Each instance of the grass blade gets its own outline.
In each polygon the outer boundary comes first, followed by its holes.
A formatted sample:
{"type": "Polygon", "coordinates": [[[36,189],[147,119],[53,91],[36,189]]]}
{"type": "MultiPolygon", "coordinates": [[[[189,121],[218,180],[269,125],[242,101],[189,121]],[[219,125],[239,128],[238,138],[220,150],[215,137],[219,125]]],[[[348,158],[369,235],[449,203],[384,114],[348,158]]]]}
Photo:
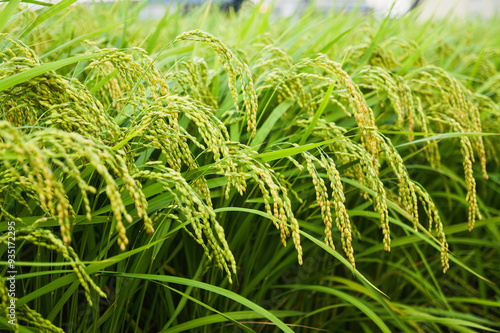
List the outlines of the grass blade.
{"type": "Polygon", "coordinates": [[[168,276],[162,276],[150,274],[136,274],[128,273],[104,272],[107,274],[127,278],[140,279],[185,285],[186,286],[190,286],[212,292],[235,301],[251,309],[258,314],[274,323],[279,328],[284,332],[293,333],[293,331],[284,323],[273,314],[251,301],[229,290],[202,282],[180,277],[168,276]]]}
{"type": "Polygon", "coordinates": [[[67,58],[56,61],[38,66],[17,74],[10,76],[7,78],[0,80],[0,92],[35,77],[71,64],[90,59],[97,58],[103,54],[96,53],[94,54],[89,54],[67,58]]]}
{"type": "Polygon", "coordinates": [[[255,154],[255,158],[259,159],[265,162],[281,159],[286,157],[296,155],[301,153],[324,145],[327,145],[340,139],[334,138],[335,139],[326,140],[321,142],[304,145],[302,146],[289,148],[271,152],[263,153],[256,155],[255,154]]]}
{"type": "MultiPolygon", "coordinates": [[[[317,122],[323,113],[329,101],[332,92],[334,87],[334,83],[332,83],[329,87],[318,109],[315,114],[315,115],[301,139],[299,143],[299,145],[303,145],[309,137],[315,126],[317,122]]],[[[336,78],[332,79],[335,81],[336,78]]]]}
{"type": "Polygon", "coordinates": [[[78,0],[63,0],[58,3],[50,7],[42,13],[35,18],[19,35],[18,39],[22,39],[24,37],[29,33],[36,27],[48,19],[52,17],[72,4],[78,0]]]}
{"type": "Polygon", "coordinates": [[[292,102],[282,102],[279,106],[275,108],[266,120],[263,125],[259,127],[255,136],[251,142],[251,146],[258,146],[262,144],[267,136],[274,127],[276,123],[287,110],[292,106],[292,102]]]}
{"type": "MultiPolygon", "coordinates": [[[[259,314],[252,311],[237,311],[233,312],[225,312],[223,316],[218,314],[195,319],[178,325],[162,332],[175,333],[189,331],[199,327],[204,327],[212,324],[226,322],[230,318],[233,320],[240,320],[261,319],[265,318],[259,314]]],[[[278,311],[268,311],[278,317],[283,318],[293,316],[299,316],[304,314],[298,311],[276,310],[278,311]]]]}
{"type": "Polygon", "coordinates": [[[20,0],[11,0],[2,11],[0,14],[0,32],[2,32],[9,20],[14,10],[16,9],[20,2],[20,0]]]}
{"type": "Polygon", "coordinates": [[[353,296],[339,290],[332,288],[321,286],[310,285],[306,286],[298,285],[283,285],[279,287],[286,288],[292,288],[295,290],[303,290],[322,293],[326,294],[330,294],[339,298],[351,304],[357,308],[361,311],[367,316],[379,327],[382,332],[386,333],[390,333],[392,332],[389,328],[385,323],[383,319],[378,316],[368,305],[357,298],[353,296]]]}

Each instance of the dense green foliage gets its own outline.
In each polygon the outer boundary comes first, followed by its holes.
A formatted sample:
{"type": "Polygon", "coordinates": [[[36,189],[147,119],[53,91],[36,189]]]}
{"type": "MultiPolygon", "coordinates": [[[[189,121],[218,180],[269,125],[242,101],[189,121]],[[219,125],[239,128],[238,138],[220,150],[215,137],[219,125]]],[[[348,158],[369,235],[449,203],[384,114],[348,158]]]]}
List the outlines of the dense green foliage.
{"type": "MultiPolygon", "coordinates": [[[[0,17],[0,232],[2,271],[0,312],[8,306],[7,253],[9,222],[16,222],[17,331],[92,332],[268,331],[467,332],[500,330],[500,159],[500,26],[499,21],[422,21],[416,12],[401,18],[368,16],[357,13],[317,13],[313,6],[289,18],[274,17],[270,8],[244,6],[239,13],[221,11],[209,5],[190,9],[169,9],[161,20],[141,19],[145,4],[125,2],[76,6],[66,0],[34,12],[17,0],[3,5],[0,17]]],[[[1,316],[0,329],[13,329],[5,315],[1,316]]]]}

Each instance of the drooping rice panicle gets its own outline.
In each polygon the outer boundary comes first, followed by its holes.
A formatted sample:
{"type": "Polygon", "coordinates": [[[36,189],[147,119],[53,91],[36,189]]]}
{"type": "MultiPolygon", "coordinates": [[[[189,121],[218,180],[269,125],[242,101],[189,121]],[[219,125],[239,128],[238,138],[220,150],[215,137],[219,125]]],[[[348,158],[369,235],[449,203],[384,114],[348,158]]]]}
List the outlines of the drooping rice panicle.
{"type": "MultiPolygon", "coordinates": [[[[16,232],[16,240],[20,241],[24,240],[35,245],[44,247],[50,250],[53,250],[61,254],[62,256],[72,267],[85,291],[85,296],[90,306],[93,304],[90,295],[91,289],[97,292],[102,297],[106,298],[106,294],[100,289],[90,277],[79,258],[72,248],[59,239],[50,231],[45,229],[18,229],[16,232]]],[[[0,237],[0,243],[6,243],[9,235],[7,234],[0,237]]]]}
{"type": "MultiPolygon", "coordinates": [[[[125,187],[132,196],[139,217],[143,218],[147,229],[152,232],[152,227],[146,211],[147,204],[139,184],[132,179],[122,156],[114,152],[109,148],[98,144],[75,133],[69,133],[57,130],[36,131],[31,134],[24,135],[14,128],[8,122],[0,121],[0,155],[7,173],[2,182],[16,182],[25,190],[38,196],[41,207],[53,216],[57,216],[64,242],[69,243],[71,239],[71,220],[75,214],[66,194],[61,180],[54,178],[54,172],[53,163],[62,168],[62,174],[66,178],[75,179],[80,188],[81,194],[85,197],[87,192],[95,192],[94,187],[89,187],[81,177],[79,169],[83,162],[93,166],[102,177],[106,184],[105,191],[112,204],[112,208],[116,221],[116,226],[120,236],[118,243],[123,250],[128,242],[122,219],[132,222],[132,218],[123,203],[119,189],[111,172],[121,178],[125,187]]],[[[86,209],[90,209],[87,199],[84,199],[86,209]]],[[[92,217],[87,212],[87,217],[92,217]]]]}
{"type": "Polygon", "coordinates": [[[256,127],[257,100],[251,74],[247,64],[241,62],[233,51],[232,51],[219,39],[210,34],[198,29],[185,32],[175,38],[172,43],[173,44],[183,40],[190,40],[203,42],[210,46],[217,55],[221,63],[228,74],[228,83],[236,111],[239,111],[238,102],[238,94],[236,86],[238,78],[241,85],[241,89],[243,97],[247,120],[247,129],[251,136],[255,135],[256,127]]]}

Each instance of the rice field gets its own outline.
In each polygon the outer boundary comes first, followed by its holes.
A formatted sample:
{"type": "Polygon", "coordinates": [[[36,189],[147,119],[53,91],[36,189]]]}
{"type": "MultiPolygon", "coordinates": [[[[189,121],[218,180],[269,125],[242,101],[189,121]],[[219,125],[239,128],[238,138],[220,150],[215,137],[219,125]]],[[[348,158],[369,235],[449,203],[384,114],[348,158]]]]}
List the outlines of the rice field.
{"type": "Polygon", "coordinates": [[[20,332],[493,332],[500,331],[500,20],[422,20],[417,10],[405,16],[379,16],[353,11],[320,12],[312,5],[290,17],[273,16],[272,8],[245,3],[237,13],[209,4],[191,8],[171,7],[160,20],[143,19],[144,3],[125,2],[81,4],[73,0],[52,3],[12,0],[0,6],[0,262],[0,330],[20,332]]]}

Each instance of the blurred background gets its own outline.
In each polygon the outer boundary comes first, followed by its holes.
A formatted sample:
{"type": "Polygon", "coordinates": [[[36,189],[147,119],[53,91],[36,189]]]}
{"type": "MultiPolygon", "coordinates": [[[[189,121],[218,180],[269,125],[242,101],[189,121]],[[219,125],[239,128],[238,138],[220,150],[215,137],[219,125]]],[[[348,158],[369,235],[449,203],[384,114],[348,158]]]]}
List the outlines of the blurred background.
{"type": "MultiPolygon", "coordinates": [[[[442,18],[451,16],[466,17],[476,17],[487,18],[492,17],[495,13],[500,11],[500,0],[384,0],[274,0],[212,0],[212,3],[218,3],[224,8],[228,9],[240,10],[242,6],[249,5],[257,5],[262,4],[262,11],[272,8],[274,15],[281,16],[287,16],[298,15],[309,6],[313,5],[318,10],[328,11],[333,10],[339,11],[344,10],[357,10],[368,13],[374,13],[377,15],[387,15],[390,11],[392,16],[404,15],[415,10],[419,11],[421,19],[436,18],[442,18]]],[[[162,16],[166,6],[186,5],[191,6],[197,6],[209,2],[205,0],[149,0],[149,5],[145,8],[143,16],[156,18],[162,16]]],[[[82,0],[91,2],[93,0],[82,0]]]]}

